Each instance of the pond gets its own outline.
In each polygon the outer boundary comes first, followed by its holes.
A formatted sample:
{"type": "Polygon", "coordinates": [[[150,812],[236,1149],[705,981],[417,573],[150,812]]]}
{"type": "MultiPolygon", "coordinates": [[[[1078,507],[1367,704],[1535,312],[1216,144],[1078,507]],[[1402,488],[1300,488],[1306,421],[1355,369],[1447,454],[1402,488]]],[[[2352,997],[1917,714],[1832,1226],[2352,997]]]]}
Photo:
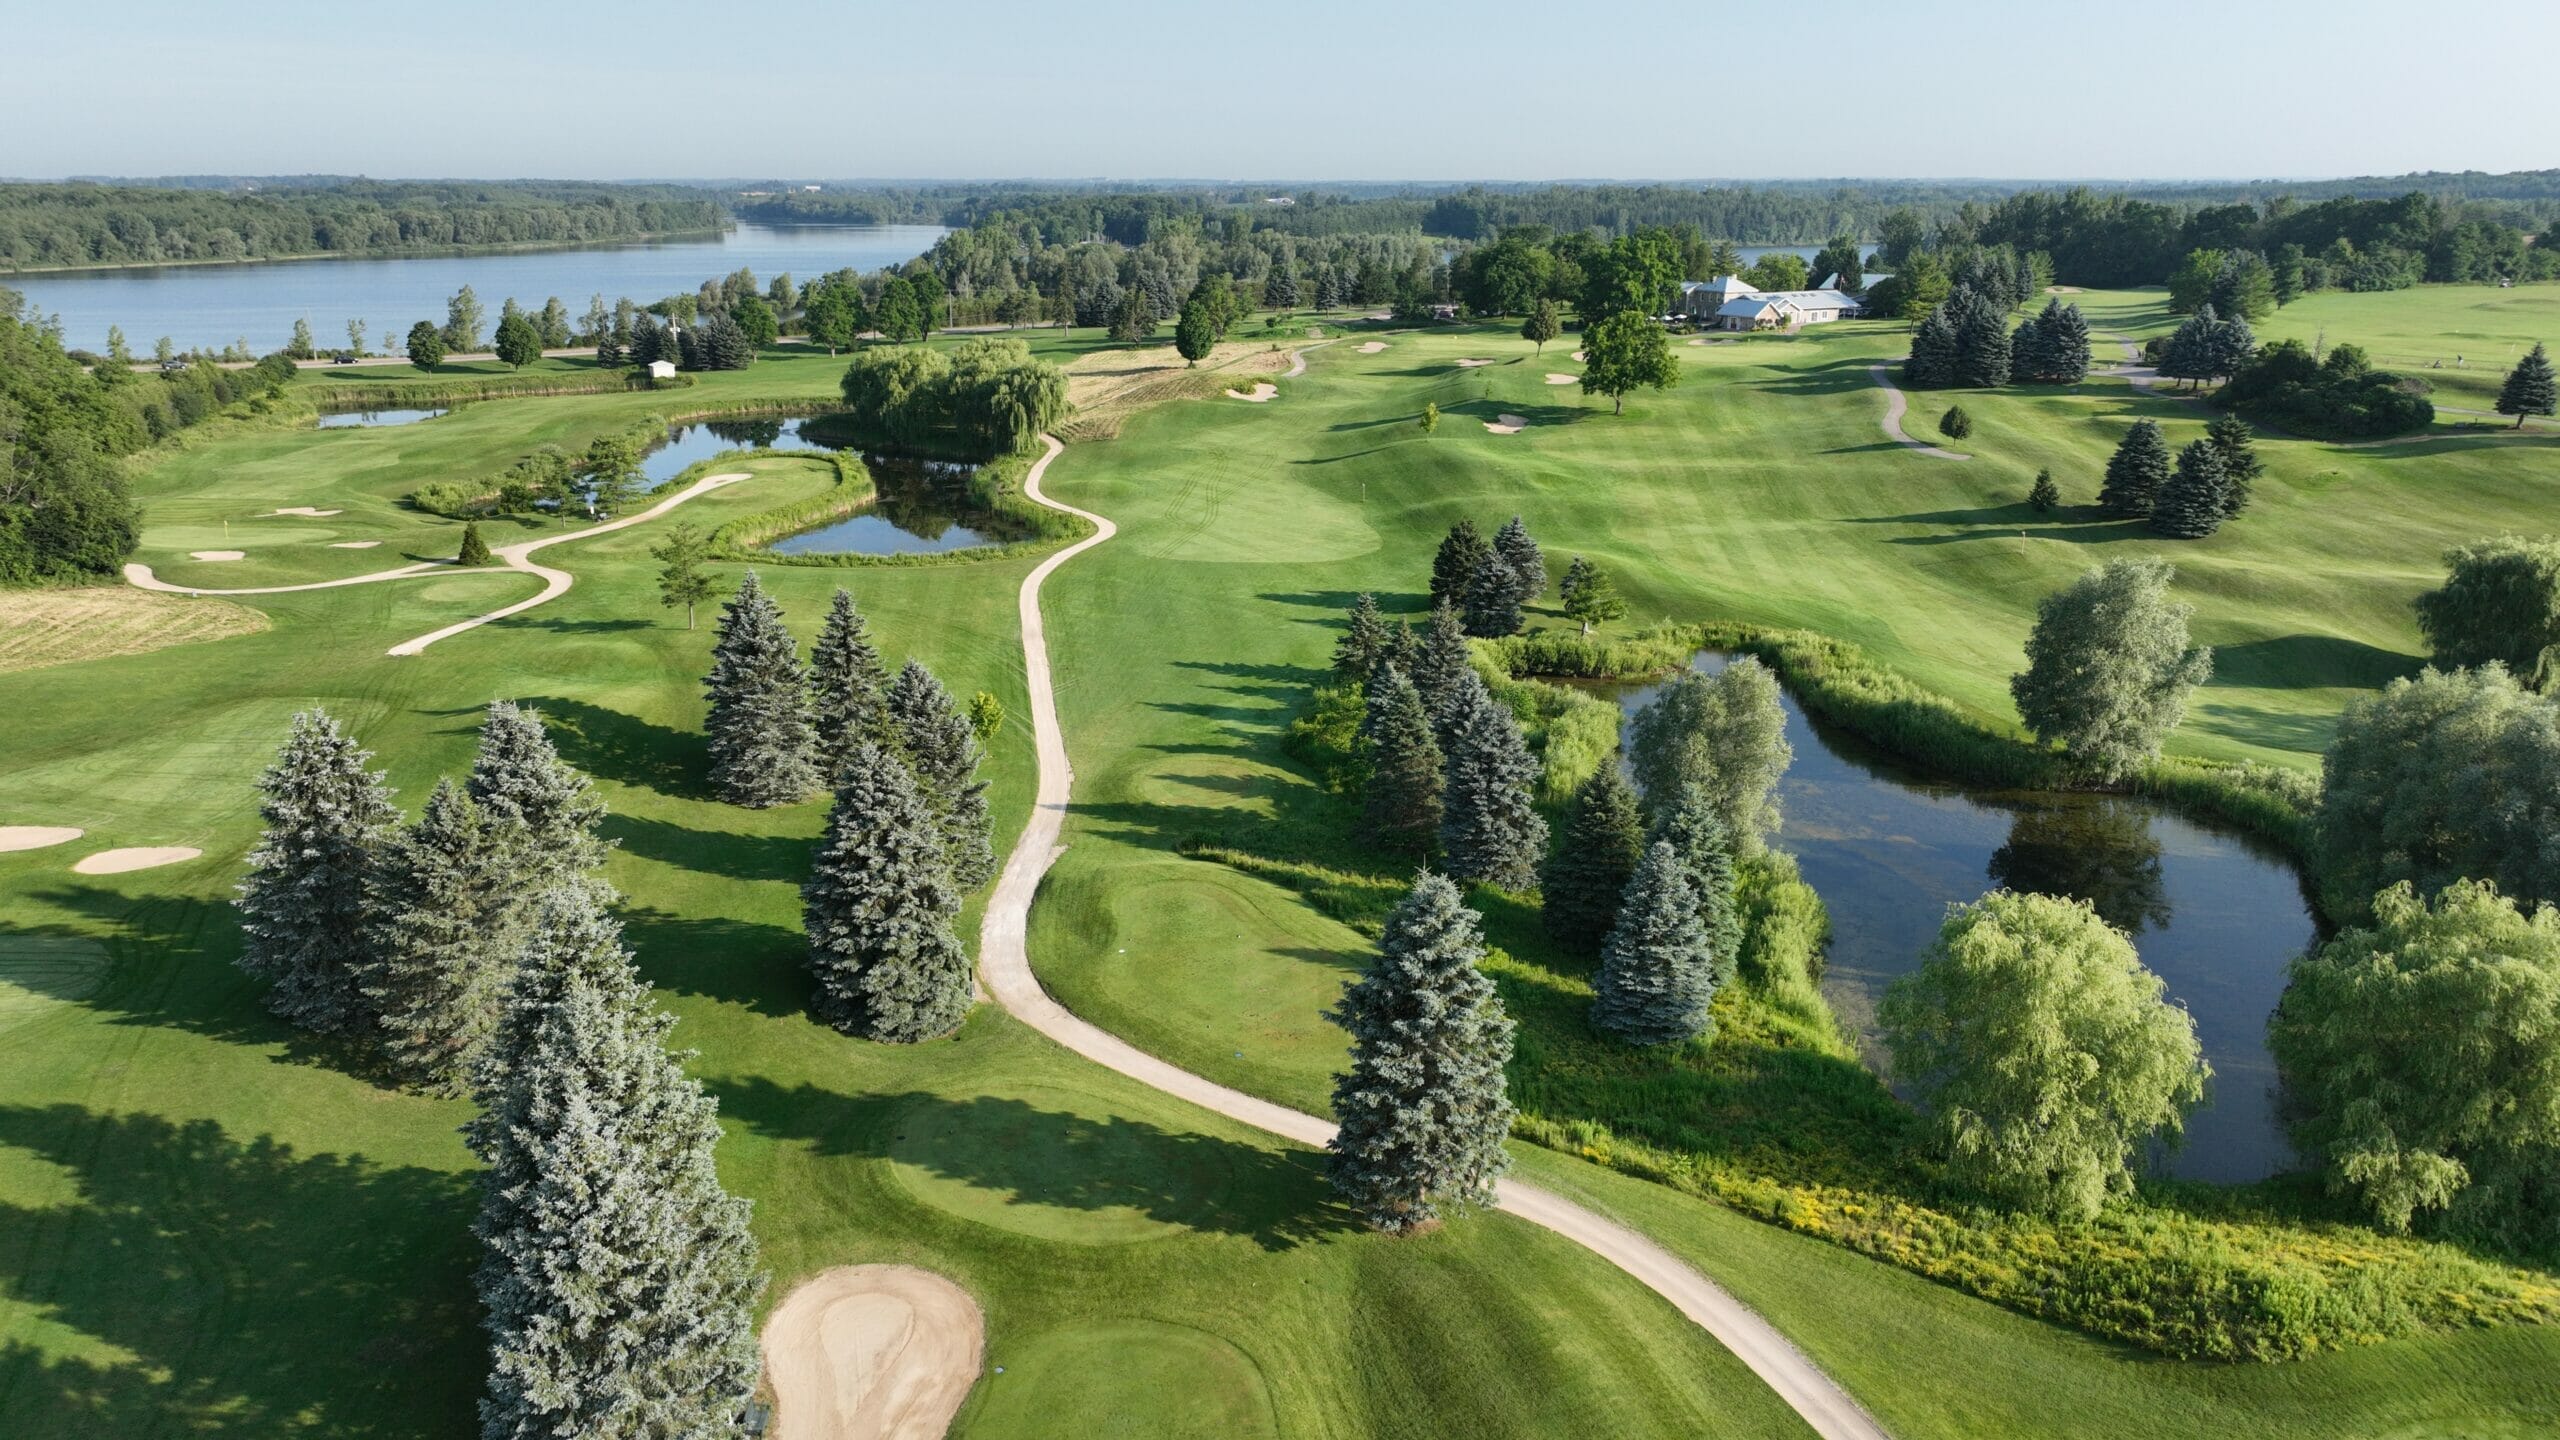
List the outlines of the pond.
{"type": "MultiPolygon", "coordinates": [[[[765,547],[779,554],[903,554],[936,553],[1004,543],[1016,537],[999,516],[977,502],[969,486],[977,467],[965,464],[865,453],[858,458],[870,473],[878,499],[865,511],[777,541],[765,547]]],[[[737,449],[859,450],[849,437],[829,427],[829,416],[732,418],[670,426],[667,442],[644,456],[641,469],[651,488],[662,485],[694,463],[737,449]]]]}
{"type": "Polygon", "coordinates": [[[407,425],[438,417],[449,412],[441,408],[386,408],[345,411],[321,414],[316,421],[317,428],[368,428],[407,425]]]}
{"type": "MultiPolygon", "coordinates": [[[[2202,827],[2135,797],[1982,789],[1925,776],[1847,735],[1812,724],[1791,694],[1783,699],[1794,760],[1777,790],[1783,825],[1773,844],[1792,853],[1829,910],[1834,929],[1823,986],[1838,1010],[1864,1036],[1871,1063],[1883,1065],[1873,1026],[1874,1003],[1893,979],[1915,968],[1951,905],[2000,887],[2084,899],[2132,937],[2144,964],[2164,980],[2171,1000],[2188,1008],[2214,1074],[2205,1103],[2188,1117],[2186,1144],[2159,1167],[2169,1175],[2222,1182],[2249,1182],[2293,1167],[2293,1156],[2279,1122],[2265,1025],[2284,987],[2286,963],[2316,938],[2317,926],[2296,869],[2263,845],[2202,827]]],[[[1663,686],[1620,687],[1616,696],[1630,716],[1663,686]]],[[[1713,674],[1728,657],[1702,653],[1693,667],[1713,674]]]]}

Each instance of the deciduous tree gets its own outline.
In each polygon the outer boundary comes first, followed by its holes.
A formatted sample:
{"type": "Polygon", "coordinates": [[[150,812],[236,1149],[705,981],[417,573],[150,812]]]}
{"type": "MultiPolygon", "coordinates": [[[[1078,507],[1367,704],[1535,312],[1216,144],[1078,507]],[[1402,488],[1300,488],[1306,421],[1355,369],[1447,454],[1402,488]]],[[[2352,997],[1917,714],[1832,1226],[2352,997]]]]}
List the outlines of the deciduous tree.
{"type": "Polygon", "coordinates": [[[2174,568],[2158,559],[2110,562],[2043,600],[2026,647],[2029,668],[2011,678],[2011,693],[2026,726],[2045,744],[2059,743],[2072,760],[2104,779],[2119,779],[2157,757],[2163,737],[2181,720],[2189,693],[2211,676],[2212,652],[2190,643],[2186,621],[2192,608],[2167,598],[2174,568]]]}
{"type": "Polygon", "coordinates": [[[1351,1069],[1336,1078],[1332,1105],[1340,1126],[1328,1145],[1328,1168],[1336,1193],[1371,1226],[1390,1234],[1408,1234],[1434,1226],[1445,1210],[1487,1206],[1508,1161],[1502,1147],[1513,1115],[1505,1083],[1515,1029],[1490,981],[1478,968],[1484,953],[1479,921],[1448,880],[1425,871],[1387,919],[1377,959],[1329,1017],[1349,1032],[1353,1043],[1351,1069]]]}
{"type": "Polygon", "coordinates": [[[2497,661],[2526,682],[2542,684],[2545,658],[2560,641],[2560,541],[2505,535],[2455,547],[2443,556],[2448,571],[2444,586],[2415,598],[2418,626],[2429,642],[2434,662],[2441,667],[2475,667],[2497,661]]]}
{"type": "Polygon", "coordinates": [[[2386,1231],[2405,1232],[2421,1214],[2441,1214],[2440,1232],[2523,1254],[2560,1255],[2560,1213],[2551,1205],[2553,1177],[2560,1174],[2560,910],[2524,911],[2486,882],[2461,879],[2427,904],[2404,882],[2376,896],[2371,926],[2351,929],[2295,960],[2268,1036],[2291,1098],[2296,1147],[2320,1164],[2332,1189],[2353,1196],[2386,1231]]]}
{"type": "Polygon", "coordinates": [[[1694,786],[1708,798],[1735,845],[1746,852],[1757,850],[1763,834],[1776,830],[1780,820],[1773,789],[1792,759],[1778,681],[1757,658],[1745,655],[1712,676],[1694,671],[1684,672],[1632,718],[1627,752],[1635,781],[1656,817],[1694,786]]]}
{"type": "Polygon", "coordinates": [[[1678,384],[1679,368],[1671,353],[1663,329],[1645,314],[1632,309],[1609,315],[1586,327],[1584,342],[1585,370],[1580,382],[1583,393],[1608,395],[1613,401],[1613,414],[1623,414],[1624,395],[1638,388],[1666,389],[1678,384]]]}
{"type": "Polygon", "coordinates": [[[692,524],[680,521],[670,526],[662,542],[650,550],[651,557],[662,564],[657,579],[663,606],[682,606],[686,611],[688,632],[696,627],[696,607],[718,595],[717,578],[702,567],[712,558],[709,540],[692,524]]]}
{"type": "Polygon", "coordinates": [[[1561,333],[1561,317],[1559,307],[1553,299],[1542,297],[1535,301],[1522,325],[1520,336],[1537,346],[1537,353],[1542,357],[1544,344],[1558,338],[1561,333]]]}
{"type": "Polygon", "coordinates": [[[518,369],[541,358],[542,343],[540,335],[532,321],[522,314],[512,314],[502,320],[495,335],[494,350],[497,359],[513,368],[518,369]]]}
{"type": "Polygon", "coordinates": [[[432,373],[446,356],[446,347],[441,334],[431,322],[421,320],[412,326],[406,338],[406,353],[411,363],[421,371],[432,373]]]}
{"type": "Polygon", "coordinates": [[[1566,614],[1580,624],[1582,634],[1588,635],[1596,625],[1623,618],[1627,608],[1607,573],[1578,554],[1569,565],[1560,592],[1566,614]]]}
{"type": "Polygon", "coordinates": [[[2130,942],[2081,901],[1997,891],[1952,913],[1917,970],[1895,982],[1877,1011],[1897,1077],[1926,1111],[1928,1130],[1951,1177],[2007,1208],[2070,1220],[2094,1218],[2110,1198],[2131,1192],[2136,1158],[2152,1138],[2178,1136],[2209,1075],[2187,1011],[2168,1002],[2162,981],[2142,966],[2130,942]]]}

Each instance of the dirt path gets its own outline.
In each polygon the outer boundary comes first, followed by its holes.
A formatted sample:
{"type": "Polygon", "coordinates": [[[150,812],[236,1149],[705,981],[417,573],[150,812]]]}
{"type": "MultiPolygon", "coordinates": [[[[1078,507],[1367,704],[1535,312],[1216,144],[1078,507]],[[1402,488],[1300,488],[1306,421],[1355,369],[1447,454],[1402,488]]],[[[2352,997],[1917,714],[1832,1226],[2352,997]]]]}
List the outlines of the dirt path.
{"type": "Polygon", "coordinates": [[[652,520],[711,490],[751,478],[745,471],[709,475],[644,511],[577,530],[499,547],[490,552],[504,568],[460,570],[449,561],[430,561],[352,577],[294,585],[227,589],[180,586],[159,580],[148,565],[126,564],[123,574],[128,583],[143,589],[184,595],[235,596],[293,593],[411,578],[432,573],[470,575],[518,572],[544,579],[544,588],[532,597],[396,645],[386,653],[395,656],[414,656],[439,641],[543,604],[570,590],[575,580],[569,573],[534,563],[528,557],[542,549],[615,531],[652,520]]]}
{"type": "MultiPolygon", "coordinates": [[[[1039,482],[1064,446],[1045,435],[1046,452],[1025,477],[1024,494],[1035,503],[1086,519],[1096,533],[1048,557],[1025,578],[1018,601],[1037,760],[1035,807],[987,902],[979,945],[983,986],[1007,1011],[1066,1048],[1161,1091],[1310,1147],[1322,1147],[1334,1131],[1330,1122],[1230,1089],[1164,1061],[1073,1015],[1042,988],[1026,956],[1027,919],[1040,880],[1060,852],[1059,838],[1073,782],[1057,712],[1039,597],[1043,582],[1061,565],[1114,537],[1116,526],[1108,518],[1045,497],[1039,482]]],[[[1498,1207],[1588,1248],[1660,1295],[1729,1349],[1777,1392],[1825,1440],[1884,1440],[1885,1432],[1853,1399],[1757,1314],[1650,1239],[1548,1191],[1508,1179],[1500,1185],[1498,1207]]]]}
{"type": "Polygon", "coordinates": [[[1964,461],[1973,457],[1915,439],[1906,433],[1903,424],[1908,404],[1906,395],[1892,381],[1887,364],[1877,364],[1870,367],[1871,378],[1886,392],[1887,407],[1881,423],[1887,437],[1924,455],[1945,460],[1964,461]]]}
{"type": "Polygon", "coordinates": [[[899,1265],[857,1265],[824,1271],[796,1287],[771,1314],[760,1340],[766,1376],[776,1395],[773,1440],[941,1440],[984,1366],[984,1317],[975,1300],[955,1283],[930,1271],[899,1265]]]}

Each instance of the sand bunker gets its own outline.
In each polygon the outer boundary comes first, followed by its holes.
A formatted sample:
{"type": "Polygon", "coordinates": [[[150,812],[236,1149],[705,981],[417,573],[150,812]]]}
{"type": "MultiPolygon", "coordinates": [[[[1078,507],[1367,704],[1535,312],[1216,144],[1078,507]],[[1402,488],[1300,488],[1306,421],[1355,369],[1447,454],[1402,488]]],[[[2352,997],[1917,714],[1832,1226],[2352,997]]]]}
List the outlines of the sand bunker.
{"type": "Polygon", "coordinates": [[[1587,355],[1585,351],[1581,350],[1576,350],[1571,357],[1576,363],[1587,363],[1587,355]]]}
{"type": "Polygon", "coordinates": [[[1549,372],[1544,376],[1545,383],[1552,386],[1557,386],[1578,384],[1580,377],[1570,374],[1558,372],[1549,372]]]}
{"type": "Polygon", "coordinates": [[[1372,340],[1364,343],[1358,347],[1358,353],[1367,354],[1373,354],[1381,352],[1389,347],[1385,342],[1372,340]]]}
{"type": "Polygon", "coordinates": [[[164,866],[198,858],[202,852],[192,847],[142,847],[102,851],[83,858],[71,867],[77,873],[91,875],[113,874],[164,866]]]}
{"type": "Polygon", "coordinates": [[[321,509],[309,507],[286,507],[270,512],[272,516],[328,517],[344,513],[338,509],[321,509]]]}
{"type": "Polygon", "coordinates": [[[42,848],[67,842],[81,837],[85,832],[78,827],[44,826],[0,826],[0,852],[20,851],[42,848]]]}
{"type": "Polygon", "coordinates": [[[1227,397],[1251,403],[1266,403],[1276,397],[1277,391],[1276,386],[1266,382],[1256,384],[1250,392],[1239,391],[1231,388],[1225,391],[1227,397]]]}
{"type": "Polygon", "coordinates": [[[204,551],[189,552],[192,559],[207,562],[218,562],[237,561],[245,558],[245,552],[236,550],[208,550],[204,551]]]}
{"type": "Polygon", "coordinates": [[[346,542],[333,542],[328,548],[367,549],[377,547],[381,542],[377,540],[365,540],[346,542]]]}
{"type": "Polygon", "coordinates": [[[1498,415],[1496,422],[1484,422],[1484,428],[1490,433],[1507,435],[1517,433],[1531,423],[1526,417],[1506,412],[1498,415]]]}
{"type": "Polygon", "coordinates": [[[1461,358],[1455,362],[1460,368],[1470,368],[1486,366],[1496,363],[1494,360],[1482,358],[1461,358]]]}
{"type": "Polygon", "coordinates": [[[859,1265],[826,1270],[795,1288],[772,1313],[761,1338],[766,1377],[777,1398],[773,1440],[940,1440],[984,1365],[984,1318],[976,1302],[953,1282],[926,1270],[898,1265],[859,1265]]]}

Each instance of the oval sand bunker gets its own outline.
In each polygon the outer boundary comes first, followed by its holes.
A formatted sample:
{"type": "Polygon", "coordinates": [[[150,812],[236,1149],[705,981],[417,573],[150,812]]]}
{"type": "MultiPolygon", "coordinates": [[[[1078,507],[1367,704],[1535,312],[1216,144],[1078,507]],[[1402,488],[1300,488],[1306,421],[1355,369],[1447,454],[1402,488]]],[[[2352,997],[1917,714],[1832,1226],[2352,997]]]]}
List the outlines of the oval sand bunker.
{"type": "Polygon", "coordinates": [[[77,827],[45,826],[0,826],[0,852],[6,852],[37,849],[68,842],[81,837],[86,832],[77,827]]]}
{"type": "Polygon", "coordinates": [[[1372,340],[1364,343],[1358,347],[1358,352],[1364,354],[1373,354],[1381,352],[1389,347],[1385,342],[1372,340]]]}
{"type": "Polygon", "coordinates": [[[201,850],[189,847],[138,847],[103,851],[85,857],[72,866],[75,873],[94,875],[122,873],[173,864],[197,858],[202,854],[201,850]]]}
{"type": "Polygon", "coordinates": [[[1239,391],[1231,388],[1224,392],[1230,398],[1245,401],[1249,403],[1266,403],[1273,399],[1278,392],[1275,385],[1266,382],[1255,384],[1250,392],[1239,391]]]}
{"type": "Polygon", "coordinates": [[[1531,423],[1526,417],[1506,412],[1499,415],[1496,421],[1484,422],[1484,428],[1489,432],[1502,435],[1515,434],[1531,423]]]}
{"type": "Polygon", "coordinates": [[[976,1301],[952,1281],[927,1270],[901,1265],[857,1265],[824,1270],[792,1291],[769,1317],[762,1339],[765,1373],[777,1397],[774,1440],[940,1440],[984,1366],[984,1319],[976,1301]]]}
{"type": "Polygon", "coordinates": [[[341,509],[323,509],[305,506],[281,508],[269,513],[273,516],[326,517],[341,514],[341,509]]]}
{"type": "Polygon", "coordinates": [[[245,558],[245,552],[236,550],[207,550],[203,551],[189,552],[192,559],[205,562],[218,562],[237,561],[245,558]]]}
{"type": "Polygon", "coordinates": [[[1544,378],[1545,383],[1552,386],[1570,385],[1578,383],[1580,376],[1559,372],[1548,372],[1544,378]]]}
{"type": "Polygon", "coordinates": [[[377,547],[381,542],[377,540],[364,540],[345,542],[333,542],[329,548],[366,549],[377,547]]]}

